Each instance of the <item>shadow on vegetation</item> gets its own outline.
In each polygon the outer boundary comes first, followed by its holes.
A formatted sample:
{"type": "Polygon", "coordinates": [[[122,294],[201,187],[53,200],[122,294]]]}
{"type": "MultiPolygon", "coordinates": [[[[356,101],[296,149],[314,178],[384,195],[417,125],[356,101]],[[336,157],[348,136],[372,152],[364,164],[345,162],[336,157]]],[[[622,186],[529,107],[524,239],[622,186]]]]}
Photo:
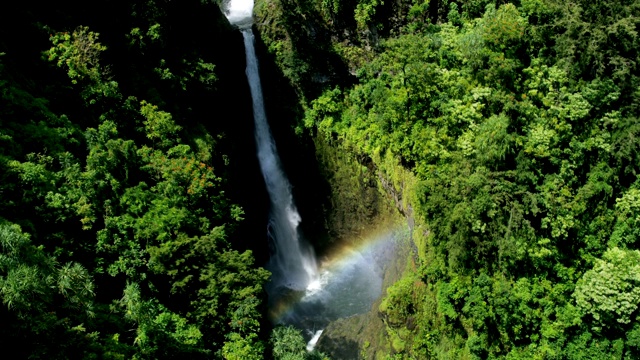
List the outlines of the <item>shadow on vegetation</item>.
{"type": "Polygon", "coordinates": [[[323,337],[319,340],[318,349],[329,356],[331,359],[342,360],[358,360],[360,351],[359,345],[356,341],[350,340],[343,337],[323,337]]]}

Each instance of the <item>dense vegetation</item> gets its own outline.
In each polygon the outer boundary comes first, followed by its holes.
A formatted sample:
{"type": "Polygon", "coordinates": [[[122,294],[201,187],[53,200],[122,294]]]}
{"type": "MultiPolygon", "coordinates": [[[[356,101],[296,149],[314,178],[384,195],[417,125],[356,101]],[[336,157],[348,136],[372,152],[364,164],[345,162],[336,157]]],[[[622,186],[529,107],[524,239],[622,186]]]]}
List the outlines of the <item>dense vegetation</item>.
{"type": "MultiPolygon", "coordinates": [[[[262,67],[272,70],[265,95],[269,110],[298,117],[295,130],[301,138],[313,137],[333,193],[326,210],[328,229],[335,238],[345,237],[386,209],[375,186],[388,195],[389,203],[409,218],[416,248],[401,279],[390,288],[377,311],[386,325],[384,340],[361,344],[363,357],[465,359],[640,358],[640,145],[639,0],[560,2],[556,1],[413,0],[265,0],[257,3],[257,28],[266,56],[262,67]]],[[[0,12],[0,336],[2,347],[19,358],[163,358],[294,359],[322,357],[306,353],[300,333],[288,327],[269,328],[262,288],[269,275],[251,255],[266,253],[264,234],[264,199],[248,126],[250,106],[239,106],[233,119],[223,109],[250,96],[241,77],[243,52],[239,33],[230,28],[213,1],[134,0],[104,2],[99,13],[53,1],[38,8],[19,2],[13,11],[0,12]]]]}
{"type": "Polygon", "coordinates": [[[270,273],[256,265],[250,249],[267,249],[262,225],[259,233],[243,229],[245,216],[263,222],[266,209],[245,215],[243,192],[263,209],[261,191],[243,187],[245,178],[258,189],[261,185],[253,148],[250,109],[233,111],[237,119],[211,109],[229,104],[243,105],[250,101],[240,59],[244,58],[240,33],[230,27],[215,2],[108,1],[98,11],[51,3],[35,7],[26,2],[0,14],[0,303],[0,343],[12,358],[50,359],[89,358],[119,359],[202,358],[252,359],[305,353],[303,338],[292,328],[279,328],[271,335],[266,316],[263,286],[270,273]],[[239,173],[241,161],[249,161],[248,170],[239,173]],[[216,51],[225,47],[229,54],[216,51]]]}
{"type": "Polygon", "coordinates": [[[261,7],[260,18],[282,18],[280,26],[265,25],[264,40],[298,92],[306,112],[300,123],[318,138],[375,165],[383,187],[402,199],[401,210],[416,219],[416,259],[410,259],[404,277],[390,288],[379,310],[387,326],[388,352],[392,358],[480,358],[547,359],[640,358],[640,295],[639,188],[639,50],[640,2],[632,0],[559,2],[543,0],[499,1],[346,1],[298,2],[302,9],[293,10],[290,2],[282,0],[261,7]],[[338,81],[314,81],[323,71],[340,69],[340,61],[347,70],[338,81]],[[302,27],[296,14],[317,13],[316,23],[302,27]],[[313,59],[326,52],[339,60],[330,66],[313,59]],[[300,53],[296,48],[313,47],[300,53]],[[320,43],[316,46],[305,35],[320,43]]]}

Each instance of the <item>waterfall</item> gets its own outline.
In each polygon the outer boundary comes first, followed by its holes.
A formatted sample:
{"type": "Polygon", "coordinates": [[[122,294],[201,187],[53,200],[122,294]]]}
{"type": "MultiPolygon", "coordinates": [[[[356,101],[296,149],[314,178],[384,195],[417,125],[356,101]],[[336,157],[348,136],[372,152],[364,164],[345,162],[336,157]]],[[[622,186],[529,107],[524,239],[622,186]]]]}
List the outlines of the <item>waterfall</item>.
{"type": "Polygon", "coordinates": [[[254,47],[254,37],[251,29],[243,29],[243,33],[247,62],[246,74],[249,82],[252,96],[255,127],[255,135],[260,166],[264,178],[271,202],[271,209],[268,234],[274,245],[274,253],[267,267],[273,274],[272,283],[277,286],[282,285],[295,290],[304,290],[311,281],[315,278],[316,270],[315,256],[310,246],[300,240],[297,229],[301,219],[294,204],[290,185],[281,167],[275,144],[268,125],[263,104],[262,93],[256,57],[254,47]]]}
{"type": "Polygon", "coordinates": [[[311,246],[301,239],[298,232],[298,226],[301,220],[294,203],[290,184],[281,166],[275,143],[268,124],[264,107],[257,60],[254,45],[254,36],[251,29],[252,19],[253,0],[232,0],[227,6],[226,16],[232,24],[240,28],[243,33],[246,56],[246,73],[250,88],[252,99],[255,128],[255,135],[258,157],[261,169],[270,199],[270,216],[267,233],[272,245],[272,254],[266,268],[272,272],[272,278],[268,288],[270,295],[281,292],[283,287],[295,290],[305,290],[317,277],[317,266],[314,252],[311,246]]]}
{"type": "Polygon", "coordinates": [[[294,203],[289,182],[281,166],[276,146],[268,125],[264,107],[257,60],[254,47],[254,36],[251,29],[252,23],[253,0],[232,0],[222,4],[229,22],[239,28],[243,34],[246,56],[246,74],[251,90],[258,159],[270,199],[270,217],[267,233],[273,250],[267,267],[272,273],[271,281],[267,285],[270,312],[274,322],[292,325],[302,330],[307,343],[307,351],[313,351],[324,330],[331,321],[367,312],[382,292],[383,271],[391,260],[395,247],[395,232],[390,231],[359,249],[342,248],[331,261],[324,261],[323,269],[319,273],[313,248],[302,240],[298,233],[298,226],[301,220],[294,203]]]}

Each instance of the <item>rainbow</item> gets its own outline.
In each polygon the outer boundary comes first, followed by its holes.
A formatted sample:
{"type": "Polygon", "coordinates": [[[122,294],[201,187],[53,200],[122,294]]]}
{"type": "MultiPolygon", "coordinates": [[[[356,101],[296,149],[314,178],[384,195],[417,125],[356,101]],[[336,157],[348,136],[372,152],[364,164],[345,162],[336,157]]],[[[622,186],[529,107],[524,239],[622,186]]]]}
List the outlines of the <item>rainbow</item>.
{"type": "Polygon", "coordinates": [[[406,226],[388,222],[382,224],[362,235],[343,241],[329,250],[319,258],[319,277],[308,284],[306,291],[288,291],[270,303],[270,319],[277,324],[288,324],[307,329],[312,322],[313,332],[330,321],[368,311],[371,305],[381,294],[384,265],[392,258],[397,242],[406,226]]]}

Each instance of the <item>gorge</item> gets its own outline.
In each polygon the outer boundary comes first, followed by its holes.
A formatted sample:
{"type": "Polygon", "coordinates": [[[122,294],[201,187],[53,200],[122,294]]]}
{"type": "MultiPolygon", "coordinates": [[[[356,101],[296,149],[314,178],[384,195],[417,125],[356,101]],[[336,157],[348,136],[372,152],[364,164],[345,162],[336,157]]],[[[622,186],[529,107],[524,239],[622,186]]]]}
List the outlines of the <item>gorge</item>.
{"type": "Polygon", "coordinates": [[[271,134],[264,107],[258,62],[254,46],[254,36],[251,28],[253,24],[253,0],[231,0],[226,6],[225,14],[231,24],[237,27],[243,34],[246,57],[246,73],[252,100],[258,158],[270,201],[270,215],[267,234],[271,245],[271,255],[266,267],[272,274],[267,286],[271,314],[273,321],[279,324],[293,325],[304,331],[305,337],[308,341],[307,350],[312,351],[322,332],[323,328],[332,321],[369,311],[371,305],[381,294],[384,268],[394,252],[395,232],[381,229],[386,232],[366,241],[362,249],[346,248],[329,258],[325,255],[323,268],[318,267],[312,246],[301,238],[297,228],[301,219],[295,207],[290,184],[282,169],[275,142],[271,134]]]}
{"type": "Polygon", "coordinates": [[[16,359],[298,359],[640,359],[640,68],[640,1],[464,0],[233,0],[131,0],[94,2],[90,10],[73,2],[13,2],[0,13],[0,343],[16,359]]]}
{"type": "Polygon", "coordinates": [[[253,108],[256,141],[260,166],[269,196],[271,204],[270,217],[268,228],[268,236],[272,244],[272,255],[267,267],[272,273],[272,279],[270,283],[270,293],[275,294],[282,287],[294,290],[302,290],[317,279],[317,266],[313,248],[301,239],[298,232],[298,225],[301,220],[295,206],[291,192],[291,186],[282,169],[274,140],[271,135],[264,108],[257,58],[254,47],[254,37],[251,29],[253,1],[230,1],[228,17],[232,25],[238,26],[241,30],[243,35],[246,55],[246,75],[250,86],[253,108]]]}

